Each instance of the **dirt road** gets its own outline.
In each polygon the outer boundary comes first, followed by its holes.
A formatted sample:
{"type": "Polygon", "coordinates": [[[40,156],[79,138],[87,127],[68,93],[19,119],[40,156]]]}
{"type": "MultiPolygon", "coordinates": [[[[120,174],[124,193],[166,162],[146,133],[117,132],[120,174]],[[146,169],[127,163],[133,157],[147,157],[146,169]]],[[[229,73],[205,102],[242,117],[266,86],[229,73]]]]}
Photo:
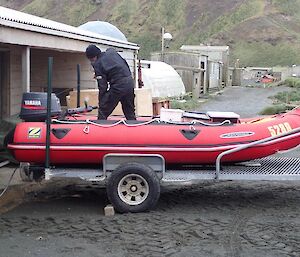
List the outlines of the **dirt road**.
{"type": "MultiPolygon", "coordinates": [[[[52,183],[44,189],[27,195],[24,203],[11,211],[0,215],[0,257],[19,257],[36,256],[40,257],[65,256],[81,256],[85,257],[96,256],[181,256],[185,257],[200,256],[210,257],[225,256],[258,256],[271,257],[300,256],[300,182],[204,182],[199,185],[183,186],[179,188],[169,187],[164,188],[158,204],[154,210],[148,213],[117,215],[113,217],[105,217],[102,210],[107,203],[105,190],[89,185],[80,183],[69,185],[58,181],[52,183]]],[[[223,97],[234,94],[231,90],[240,90],[240,100],[245,102],[245,90],[233,88],[225,91],[223,97]]],[[[254,109],[248,104],[243,107],[250,108],[249,115],[254,109]]],[[[239,110],[229,109],[241,113],[239,110]]]]}
{"type": "Polygon", "coordinates": [[[272,99],[269,98],[275,95],[279,92],[288,91],[292,90],[291,88],[283,87],[271,87],[267,88],[259,87],[232,87],[228,88],[225,88],[223,93],[214,97],[202,105],[201,106],[200,111],[232,111],[238,113],[241,117],[246,118],[252,117],[256,115],[266,107],[272,105],[272,99]]]}

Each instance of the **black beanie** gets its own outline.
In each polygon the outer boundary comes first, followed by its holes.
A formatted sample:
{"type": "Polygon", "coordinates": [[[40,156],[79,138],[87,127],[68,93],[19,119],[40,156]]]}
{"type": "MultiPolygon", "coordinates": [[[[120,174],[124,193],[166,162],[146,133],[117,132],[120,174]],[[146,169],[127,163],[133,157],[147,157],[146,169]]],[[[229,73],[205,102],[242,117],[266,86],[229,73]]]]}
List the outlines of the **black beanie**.
{"type": "Polygon", "coordinates": [[[101,52],[101,50],[95,45],[92,44],[90,45],[86,48],[86,53],[85,51],[87,58],[90,58],[88,59],[98,56],[101,52]]]}

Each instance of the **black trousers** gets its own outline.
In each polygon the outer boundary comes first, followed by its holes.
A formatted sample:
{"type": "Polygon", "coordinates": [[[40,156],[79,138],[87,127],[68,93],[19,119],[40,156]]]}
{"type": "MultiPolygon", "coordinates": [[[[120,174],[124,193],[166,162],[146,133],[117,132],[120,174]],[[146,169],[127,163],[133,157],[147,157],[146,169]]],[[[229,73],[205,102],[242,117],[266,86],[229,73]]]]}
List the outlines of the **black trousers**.
{"type": "Polygon", "coordinates": [[[123,112],[127,120],[135,120],[136,118],[135,114],[134,97],[134,92],[133,83],[132,79],[128,81],[123,81],[127,83],[125,85],[124,83],[120,84],[118,83],[110,85],[110,89],[107,91],[99,89],[99,100],[98,119],[103,120],[107,119],[107,117],[111,114],[120,101],[121,103],[123,112]]]}

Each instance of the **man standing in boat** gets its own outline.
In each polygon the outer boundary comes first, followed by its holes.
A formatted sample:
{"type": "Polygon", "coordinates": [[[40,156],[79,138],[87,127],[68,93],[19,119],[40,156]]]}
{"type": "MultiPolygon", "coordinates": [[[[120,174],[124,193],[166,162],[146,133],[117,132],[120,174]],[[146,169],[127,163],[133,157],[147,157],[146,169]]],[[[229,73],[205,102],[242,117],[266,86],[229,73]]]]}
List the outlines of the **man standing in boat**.
{"type": "Polygon", "coordinates": [[[98,119],[102,119],[105,120],[113,111],[119,102],[121,102],[123,112],[127,120],[135,120],[134,93],[134,84],[128,64],[112,47],[103,52],[95,45],[89,45],[86,50],[86,57],[90,60],[95,72],[95,78],[97,79],[99,91],[99,100],[98,119]]]}

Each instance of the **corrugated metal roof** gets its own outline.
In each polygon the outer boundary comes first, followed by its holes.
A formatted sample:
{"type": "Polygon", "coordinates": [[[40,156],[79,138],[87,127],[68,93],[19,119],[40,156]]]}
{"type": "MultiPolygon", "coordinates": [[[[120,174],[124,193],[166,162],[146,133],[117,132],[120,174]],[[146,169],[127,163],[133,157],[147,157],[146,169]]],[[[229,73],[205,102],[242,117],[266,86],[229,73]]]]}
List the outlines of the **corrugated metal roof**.
{"type": "Polygon", "coordinates": [[[53,34],[53,32],[62,32],[72,35],[72,38],[78,36],[78,38],[86,37],[88,41],[92,41],[97,42],[103,40],[108,42],[121,44],[125,47],[137,49],[139,48],[137,44],[132,43],[115,39],[110,37],[87,31],[68,25],[47,19],[25,13],[11,9],[0,6],[0,24],[5,25],[8,25],[1,22],[2,21],[9,21],[16,24],[21,24],[28,25],[28,30],[30,30],[29,26],[30,27],[41,28],[41,33],[45,33],[45,29],[50,30],[52,33],[48,34],[53,34]]]}
{"type": "Polygon", "coordinates": [[[182,45],[180,48],[181,50],[186,51],[204,51],[208,52],[213,51],[223,51],[221,52],[227,51],[229,50],[229,46],[219,46],[195,45],[182,45]]]}

